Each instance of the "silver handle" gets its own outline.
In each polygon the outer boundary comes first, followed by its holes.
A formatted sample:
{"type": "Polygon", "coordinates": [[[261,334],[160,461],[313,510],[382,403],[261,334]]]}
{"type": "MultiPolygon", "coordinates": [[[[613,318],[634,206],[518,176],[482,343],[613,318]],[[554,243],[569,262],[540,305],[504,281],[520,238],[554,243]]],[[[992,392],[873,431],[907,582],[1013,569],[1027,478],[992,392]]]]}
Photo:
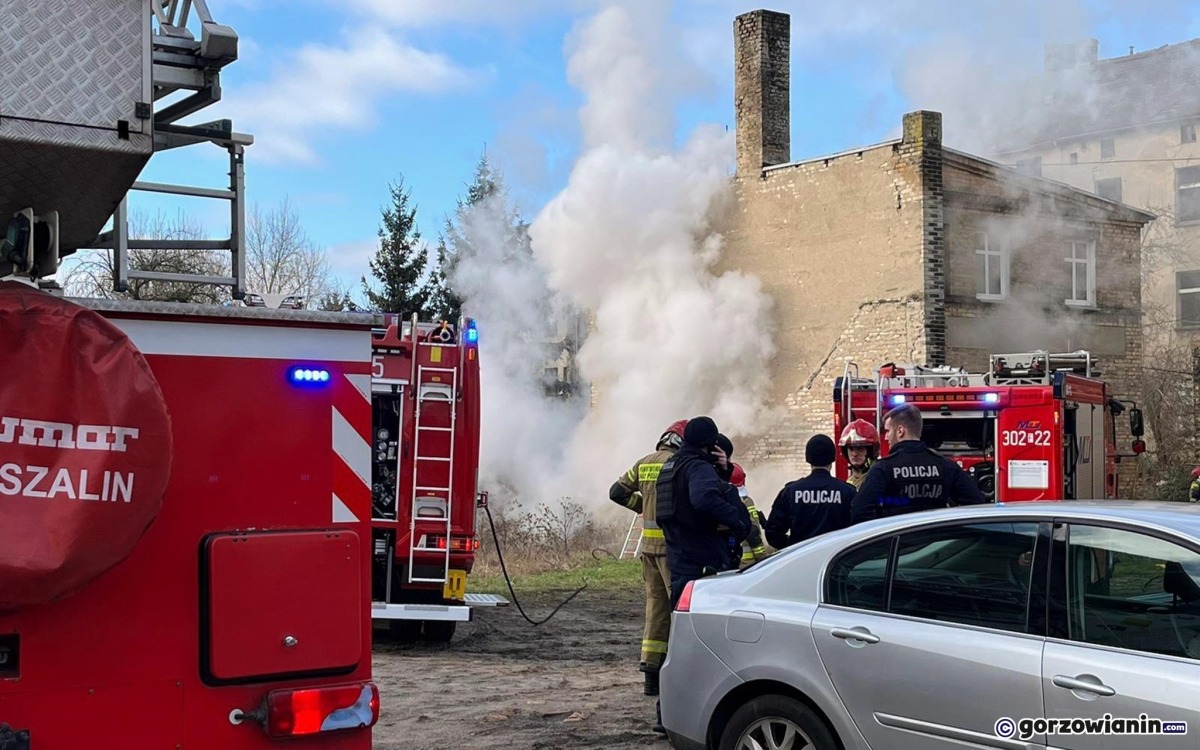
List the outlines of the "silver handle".
{"type": "Polygon", "coordinates": [[[880,638],[865,629],[857,629],[835,628],[831,630],[831,635],[837,638],[849,640],[858,640],[870,644],[874,644],[879,642],[880,638]]]}
{"type": "Polygon", "coordinates": [[[1062,688],[1093,693],[1102,696],[1112,696],[1116,694],[1115,689],[1109,687],[1098,681],[1093,681],[1062,675],[1055,675],[1052,679],[1052,683],[1057,686],[1062,688]]]}

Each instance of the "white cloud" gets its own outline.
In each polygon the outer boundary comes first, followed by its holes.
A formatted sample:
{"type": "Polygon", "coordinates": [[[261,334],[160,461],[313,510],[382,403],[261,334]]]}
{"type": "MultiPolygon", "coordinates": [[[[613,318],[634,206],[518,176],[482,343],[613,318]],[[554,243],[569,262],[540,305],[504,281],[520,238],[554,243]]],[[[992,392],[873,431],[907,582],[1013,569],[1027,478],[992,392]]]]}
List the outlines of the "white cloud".
{"type": "Polygon", "coordinates": [[[255,158],[267,162],[318,163],[314,139],[333,130],[363,131],[375,125],[377,107],[385,97],[400,92],[431,94],[467,87],[477,79],[476,74],[458,66],[444,55],[420,50],[380,29],[355,29],[340,46],[307,44],[279,63],[268,80],[233,90],[225,99],[220,110],[233,116],[239,130],[256,133],[255,158]]]}
{"type": "Polygon", "coordinates": [[[488,25],[510,25],[523,22],[532,16],[581,6],[580,0],[507,0],[501,3],[494,0],[358,0],[359,9],[380,21],[403,27],[426,27],[449,23],[488,25]]]}
{"type": "Polygon", "coordinates": [[[368,261],[373,258],[379,246],[379,241],[376,237],[372,239],[351,241],[336,244],[327,249],[327,256],[332,272],[343,281],[357,285],[361,277],[369,273],[368,261]]]}

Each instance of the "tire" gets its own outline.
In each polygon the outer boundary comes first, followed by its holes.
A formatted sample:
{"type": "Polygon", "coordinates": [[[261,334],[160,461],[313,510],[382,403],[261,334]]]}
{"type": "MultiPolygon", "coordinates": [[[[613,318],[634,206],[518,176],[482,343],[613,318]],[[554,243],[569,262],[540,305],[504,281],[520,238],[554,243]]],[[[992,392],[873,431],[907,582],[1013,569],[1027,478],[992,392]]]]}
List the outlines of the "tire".
{"type": "Polygon", "coordinates": [[[457,622],[453,621],[424,621],[424,635],[427,640],[438,642],[449,642],[455,633],[457,622]]]}
{"type": "Polygon", "coordinates": [[[391,620],[388,622],[389,634],[393,640],[403,642],[411,642],[417,640],[421,634],[421,622],[412,620],[391,620]]]}
{"type": "Polygon", "coordinates": [[[783,750],[837,750],[840,746],[822,718],[804,704],[792,698],[780,695],[764,695],[756,698],[742,705],[731,717],[720,739],[719,750],[748,750],[759,747],[783,750]],[[768,732],[773,735],[775,743],[768,742],[763,735],[768,732]]]}

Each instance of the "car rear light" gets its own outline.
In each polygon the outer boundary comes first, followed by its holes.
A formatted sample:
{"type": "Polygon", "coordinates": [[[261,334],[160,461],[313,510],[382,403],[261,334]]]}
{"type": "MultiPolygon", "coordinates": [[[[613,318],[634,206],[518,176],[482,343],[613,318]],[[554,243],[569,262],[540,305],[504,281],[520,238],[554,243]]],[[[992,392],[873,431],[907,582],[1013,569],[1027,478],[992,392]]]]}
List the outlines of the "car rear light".
{"type": "MultiPolygon", "coordinates": [[[[451,536],[449,543],[451,552],[467,552],[479,549],[479,540],[469,536],[451,536]]],[[[442,535],[429,535],[423,538],[423,542],[417,549],[432,550],[447,550],[447,538],[442,535]]]]}
{"type": "Polygon", "coordinates": [[[325,732],[374,726],[379,716],[379,692],[374,683],[357,684],[294,690],[276,690],[267,695],[267,710],[265,728],[268,735],[275,738],[302,736],[325,732]]]}
{"type": "Polygon", "coordinates": [[[683,612],[689,612],[693,589],[695,581],[689,581],[685,586],[674,611],[683,612]]]}

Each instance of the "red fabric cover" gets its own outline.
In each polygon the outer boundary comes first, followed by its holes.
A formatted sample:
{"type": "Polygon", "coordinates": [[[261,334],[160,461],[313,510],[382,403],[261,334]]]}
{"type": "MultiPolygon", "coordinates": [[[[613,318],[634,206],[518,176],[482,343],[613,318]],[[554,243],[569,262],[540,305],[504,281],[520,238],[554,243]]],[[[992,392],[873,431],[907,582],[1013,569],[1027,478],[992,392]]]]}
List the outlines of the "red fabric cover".
{"type": "Polygon", "coordinates": [[[94,311],[17,282],[0,282],[0,612],[57,600],[79,590],[129,556],[158,513],[170,474],[172,451],[170,416],[161,390],[145,359],[122,331],[94,311]]]}

